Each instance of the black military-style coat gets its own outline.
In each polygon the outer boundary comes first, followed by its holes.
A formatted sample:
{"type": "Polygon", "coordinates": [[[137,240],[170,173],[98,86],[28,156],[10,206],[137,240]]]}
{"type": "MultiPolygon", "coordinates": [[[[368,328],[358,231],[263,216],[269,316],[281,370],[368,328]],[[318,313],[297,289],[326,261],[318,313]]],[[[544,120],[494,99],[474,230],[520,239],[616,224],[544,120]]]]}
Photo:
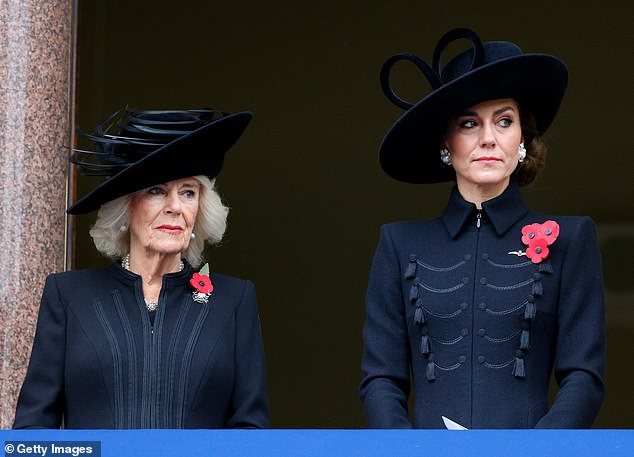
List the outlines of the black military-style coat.
{"type": "Polygon", "coordinates": [[[455,187],[441,218],[428,221],[400,222],[383,226],[373,262],[367,294],[360,398],[370,428],[444,428],[442,415],[468,428],[587,428],[592,424],[604,396],[604,369],[605,345],[604,300],[601,263],[593,222],[587,217],[548,216],[530,211],[523,200],[518,186],[512,183],[501,196],[483,203],[481,211],[463,199],[455,187]],[[527,247],[522,241],[522,228],[527,225],[553,220],[559,224],[560,233],[549,249],[549,257],[536,264],[524,255],[527,247]],[[549,379],[553,371],[560,388],[552,405],[548,404],[549,379]],[[408,413],[408,398],[411,384],[414,391],[414,405],[411,418],[408,413]]]}
{"type": "Polygon", "coordinates": [[[269,426],[264,354],[254,287],[251,282],[218,274],[210,275],[214,288],[207,304],[194,302],[189,281],[194,271],[188,263],[181,272],[164,275],[157,311],[152,321],[145,306],[142,290],[142,278],[115,263],[106,269],[80,270],[50,275],[46,280],[29,367],[18,400],[14,428],[59,428],[63,421],[64,428],[113,429],[154,428],[263,428],[269,426]]]}

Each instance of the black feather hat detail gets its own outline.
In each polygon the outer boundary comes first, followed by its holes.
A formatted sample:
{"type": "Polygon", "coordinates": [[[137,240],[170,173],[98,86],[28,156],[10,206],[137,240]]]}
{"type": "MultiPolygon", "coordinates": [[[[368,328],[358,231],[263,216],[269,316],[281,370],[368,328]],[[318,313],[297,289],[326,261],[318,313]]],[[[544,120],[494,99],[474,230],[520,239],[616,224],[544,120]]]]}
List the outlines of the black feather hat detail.
{"type": "Polygon", "coordinates": [[[83,214],[98,209],[103,203],[153,185],[191,176],[204,175],[214,179],[223,165],[225,154],[238,139],[252,118],[250,111],[231,114],[211,109],[191,110],[138,110],[127,108],[112,114],[97,126],[92,134],[78,129],[78,134],[94,143],[94,150],[73,148],[70,160],[77,165],[78,174],[93,176],[104,176],[108,178],[68,208],[67,214],[83,214]]]}

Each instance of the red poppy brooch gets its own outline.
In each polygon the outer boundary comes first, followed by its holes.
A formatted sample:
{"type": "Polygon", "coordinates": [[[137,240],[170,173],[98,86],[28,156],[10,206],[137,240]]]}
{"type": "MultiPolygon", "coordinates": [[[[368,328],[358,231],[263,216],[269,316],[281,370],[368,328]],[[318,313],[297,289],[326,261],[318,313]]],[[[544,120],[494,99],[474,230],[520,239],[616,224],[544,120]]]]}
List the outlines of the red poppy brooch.
{"type": "Polygon", "coordinates": [[[549,256],[549,246],[553,244],[559,235],[559,226],[555,221],[549,220],[541,224],[535,223],[527,225],[522,228],[522,242],[527,246],[526,251],[512,251],[508,253],[528,257],[532,262],[536,264],[540,263],[549,256]]]}
{"type": "Polygon", "coordinates": [[[195,290],[192,294],[193,300],[199,303],[208,303],[209,298],[213,290],[213,286],[210,279],[209,274],[209,267],[206,263],[199,272],[195,272],[190,280],[190,284],[195,290]]]}

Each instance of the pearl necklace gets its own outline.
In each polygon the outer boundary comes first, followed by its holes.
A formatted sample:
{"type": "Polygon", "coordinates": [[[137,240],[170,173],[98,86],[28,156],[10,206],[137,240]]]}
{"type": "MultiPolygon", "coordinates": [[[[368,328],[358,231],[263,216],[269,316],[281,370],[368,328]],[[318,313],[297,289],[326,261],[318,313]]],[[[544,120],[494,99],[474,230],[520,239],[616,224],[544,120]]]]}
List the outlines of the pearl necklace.
{"type": "MultiPolygon", "coordinates": [[[[153,301],[147,302],[149,301],[145,300],[146,307],[148,311],[152,312],[157,310],[158,305],[158,301],[153,301]]],[[[125,270],[130,271],[130,266],[129,262],[130,258],[130,254],[127,254],[121,263],[122,266],[125,270]]],[[[182,260],[180,260],[179,268],[178,272],[182,271],[184,267],[184,264],[182,260]]]]}

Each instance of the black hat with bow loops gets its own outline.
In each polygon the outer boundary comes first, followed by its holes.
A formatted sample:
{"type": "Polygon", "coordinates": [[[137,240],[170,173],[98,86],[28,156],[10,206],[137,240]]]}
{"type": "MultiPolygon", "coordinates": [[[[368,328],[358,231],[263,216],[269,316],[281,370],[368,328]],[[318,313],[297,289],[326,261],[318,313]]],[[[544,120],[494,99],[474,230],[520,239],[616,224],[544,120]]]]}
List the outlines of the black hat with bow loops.
{"type": "Polygon", "coordinates": [[[514,43],[503,41],[482,42],[473,30],[462,28],[452,30],[443,36],[436,46],[431,66],[415,55],[407,54],[398,54],[391,57],[383,64],[380,77],[382,88],[389,100],[406,111],[386,133],[379,150],[379,159],[382,169],[395,180],[412,183],[436,183],[452,180],[452,169],[442,162],[439,155],[440,141],[449,119],[467,108],[488,100],[512,98],[535,117],[538,130],[542,135],[551,124],[559,108],[567,86],[568,74],[565,64],[558,58],[547,54],[525,53],[514,43]],[[415,104],[409,103],[397,96],[390,85],[390,72],[394,64],[403,59],[419,67],[431,86],[432,91],[415,104]],[[458,39],[468,39],[473,47],[456,56],[441,70],[441,58],[443,52],[449,44],[458,39]]]}

